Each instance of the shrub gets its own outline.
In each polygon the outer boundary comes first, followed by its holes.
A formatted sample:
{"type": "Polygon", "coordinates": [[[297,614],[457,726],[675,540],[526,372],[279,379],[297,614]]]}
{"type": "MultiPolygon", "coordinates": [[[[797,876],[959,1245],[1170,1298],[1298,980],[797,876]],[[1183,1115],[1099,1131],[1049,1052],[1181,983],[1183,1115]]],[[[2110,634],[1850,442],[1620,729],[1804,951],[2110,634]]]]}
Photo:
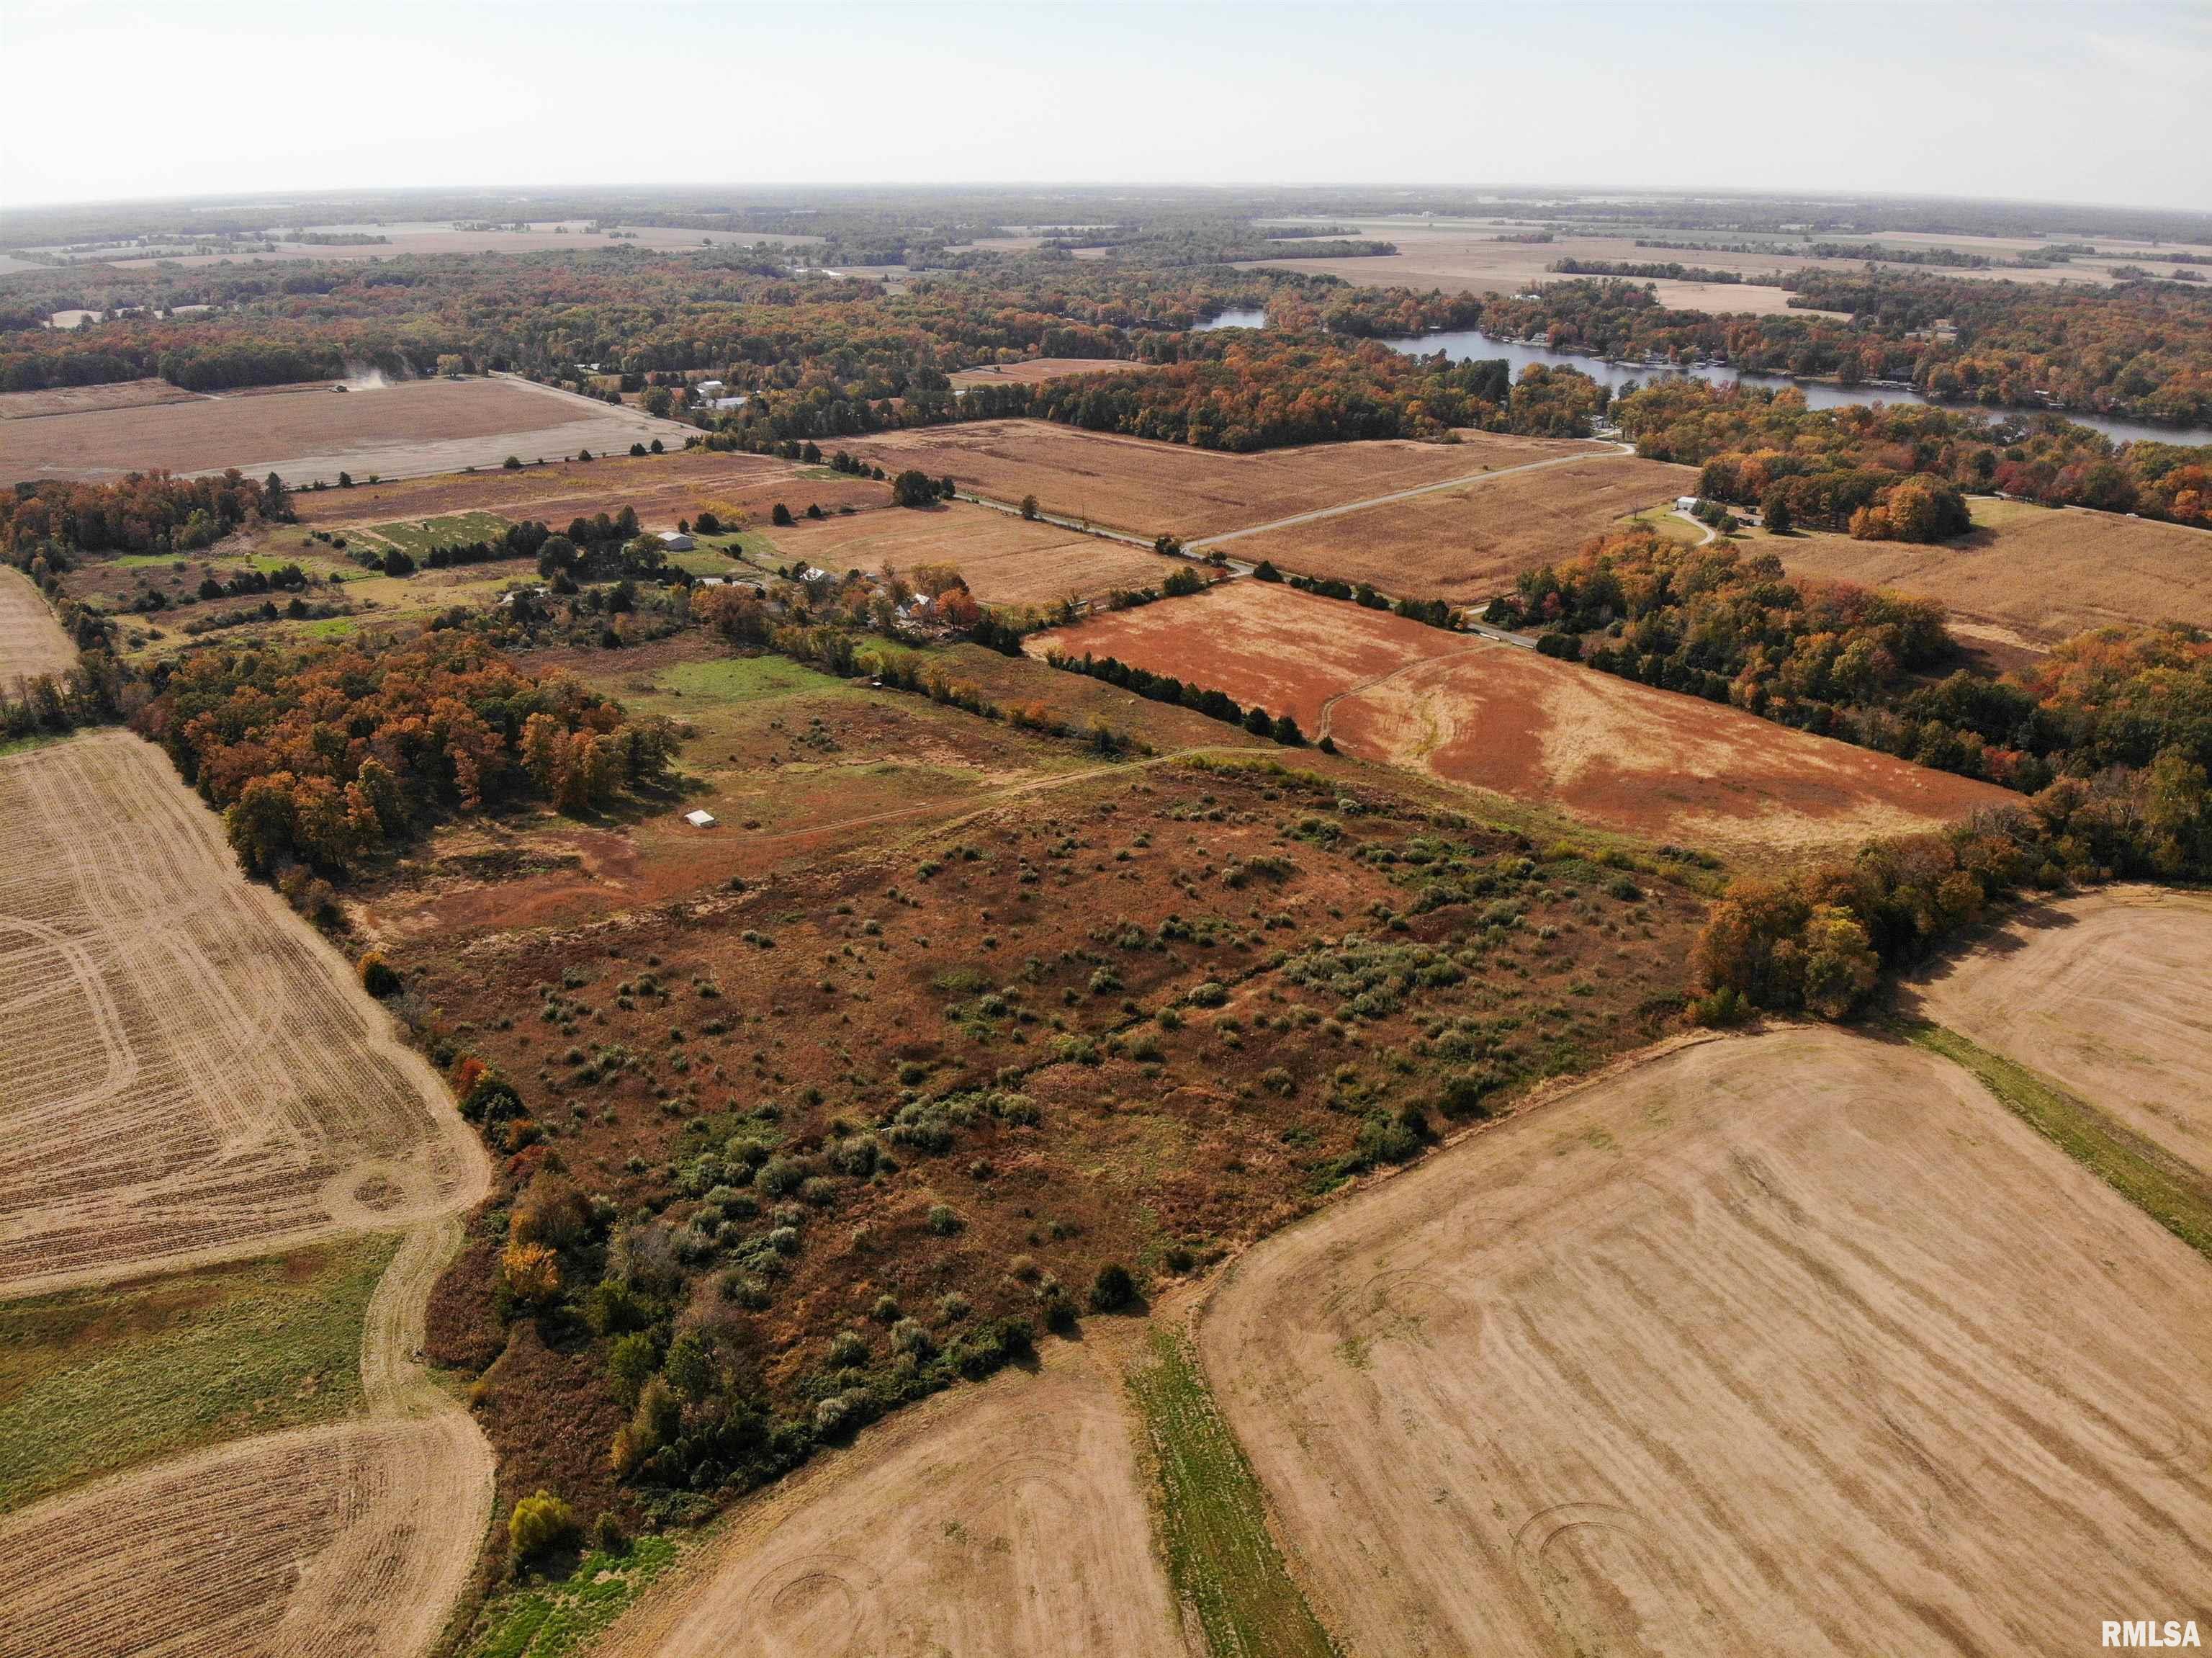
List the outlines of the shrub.
{"type": "Polygon", "coordinates": [[[510,1241],[502,1253],[501,1262],[501,1278],[508,1289],[520,1301],[535,1305],[545,1305],[558,1298],[562,1286],[558,1260],[553,1251],[542,1244],[510,1241]]]}
{"type": "Polygon", "coordinates": [[[567,1503],[542,1488],[534,1496],[518,1500],[509,1519],[510,1557],[518,1568],[526,1566],[552,1551],[575,1545],[582,1533],[577,1517],[567,1503]]]}
{"type": "Polygon", "coordinates": [[[1129,1270],[1118,1263],[1109,1263],[1099,1270],[1089,1293],[1089,1304],[1093,1311],[1103,1313],[1118,1312],[1130,1305],[1136,1296],[1136,1285],[1129,1270]]]}
{"type": "Polygon", "coordinates": [[[363,955],[359,963],[360,981],[368,994],[380,1001],[398,992],[402,987],[400,978],[380,954],[372,951],[363,955]]]}
{"type": "Polygon", "coordinates": [[[932,1206],[927,1214],[927,1225],[932,1233],[940,1236],[951,1236],[960,1231],[964,1224],[958,1214],[948,1205],[939,1204],[932,1206]]]}

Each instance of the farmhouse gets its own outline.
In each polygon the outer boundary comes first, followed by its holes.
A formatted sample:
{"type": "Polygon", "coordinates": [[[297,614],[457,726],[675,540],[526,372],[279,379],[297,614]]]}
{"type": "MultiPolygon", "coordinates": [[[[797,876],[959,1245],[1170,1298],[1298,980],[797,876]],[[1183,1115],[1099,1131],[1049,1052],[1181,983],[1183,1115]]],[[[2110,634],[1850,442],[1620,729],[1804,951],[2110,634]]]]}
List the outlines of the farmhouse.
{"type": "Polygon", "coordinates": [[[666,552],[681,552],[692,550],[696,545],[694,538],[689,533],[672,531],[665,531],[658,533],[658,539],[666,552]]]}
{"type": "Polygon", "coordinates": [[[1694,512],[1698,503],[1698,497],[1692,496],[1682,496],[1676,497],[1674,505],[1677,511],[1685,512],[1694,512]]]}

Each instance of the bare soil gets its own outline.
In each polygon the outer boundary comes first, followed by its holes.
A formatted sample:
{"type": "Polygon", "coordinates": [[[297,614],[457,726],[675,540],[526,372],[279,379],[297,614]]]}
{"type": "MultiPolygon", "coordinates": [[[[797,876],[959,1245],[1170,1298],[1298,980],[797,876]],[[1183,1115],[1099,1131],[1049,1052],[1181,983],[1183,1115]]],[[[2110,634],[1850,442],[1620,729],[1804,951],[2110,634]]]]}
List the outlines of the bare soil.
{"type": "Polygon", "coordinates": [[[1696,470],[1626,455],[1593,455],[1586,460],[1474,481],[1460,489],[1431,492],[1345,515],[1240,539],[1233,549],[1239,558],[1267,558],[1286,571],[1368,582],[1389,594],[1474,604],[1509,589],[1522,572],[1569,556],[1622,515],[1695,489],[1696,470]]]}
{"type": "Polygon", "coordinates": [[[0,393],[0,421],[200,400],[200,395],[153,378],[99,385],[56,387],[35,391],[0,393]]]}
{"type": "Polygon", "coordinates": [[[235,467],[252,476],[276,471],[290,484],[334,483],[342,470],[360,479],[373,472],[393,478],[455,471],[470,465],[496,467],[510,452],[524,460],[615,450],[655,438],[678,447],[691,428],[504,376],[459,381],[424,381],[340,393],[324,381],[276,393],[198,398],[185,403],[106,409],[0,424],[0,481],[50,479],[105,481],[155,468],[186,474],[235,467]]]}
{"type": "Polygon", "coordinates": [[[1267,1492],[1317,1607],[1352,1650],[1413,1654],[2075,1651],[2122,1606],[2205,1617],[2212,1503],[2203,1423],[2212,1385],[2192,1356],[2212,1335],[2212,1283],[2195,1254],[2010,1114],[1964,1072],[1916,1051],[1823,1028],[1693,1045],[1527,1112],[1254,1249],[1219,1289],[1200,1327],[1205,1368],[1267,1492]]]}
{"type": "Polygon", "coordinates": [[[995,421],[910,430],[858,440],[853,450],[890,472],[915,466],[994,499],[1015,501],[1032,493],[1047,511],[1152,537],[1169,532],[1187,539],[1272,521],[1301,512],[1547,457],[1602,448],[1586,442],[1465,432],[1457,444],[1428,444],[1401,441],[1340,443],[1239,454],[1089,431],[1036,421],[995,421]]]}
{"type": "Polygon", "coordinates": [[[423,1059],[402,1045],[341,960],[272,892],[244,881],[212,815],[153,747],[122,732],[100,731],[0,760],[0,820],[9,826],[10,856],[0,881],[0,1290],[21,1294],[164,1266],[254,1253],[336,1233],[398,1228],[465,1202],[482,1155],[423,1059]]]}
{"type": "Polygon", "coordinates": [[[1053,1655],[1054,1658],[1182,1658],[1190,1651],[1156,1554],[1119,1363],[1131,1330],[1098,1331],[1083,1344],[1050,1343],[1035,1374],[1011,1373],[917,1407],[740,1510],[699,1556],[612,1630],[596,1651],[605,1658],[868,1658],[884,1654],[1053,1655]]]}
{"type": "Polygon", "coordinates": [[[0,691],[12,692],[19,680],[64,673],[76,663],[76,651],[46,601],[27,576],[11,567],[0,564],[0,691]]]}
{"type": "Polygon", "coordinates": [[[2039,903],[2005,918],[1978,949],[1922,976],[1911,988],[1921,1015],[2036,1070],[2208,1174],[2212,1170],[2212,896],[2127,885],[2039,903]]]}

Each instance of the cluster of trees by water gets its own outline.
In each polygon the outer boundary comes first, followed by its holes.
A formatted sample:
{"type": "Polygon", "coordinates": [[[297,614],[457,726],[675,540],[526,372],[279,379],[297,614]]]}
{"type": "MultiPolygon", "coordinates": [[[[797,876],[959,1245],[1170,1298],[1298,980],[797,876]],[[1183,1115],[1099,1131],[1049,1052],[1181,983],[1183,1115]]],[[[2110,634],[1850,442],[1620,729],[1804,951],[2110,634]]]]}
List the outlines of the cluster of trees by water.
{"type": "MultiPolygon", "coordinates": [[[[1900,404],[1811,409],[1801,394],[1672,378],[1616,398],[1612,414],[1644,457],[1701,466],[1700,494],[1749,508],[1784,501],[1799,525],[1849,528],[1859,509],[1881,502],[1907,479],[1930,480],[1949,491],[1994,492],[2051,505],[2076,505],[2212,528],[2212,449],[2144,441],[2117,446],[2093,430],[2048,417],[1993,422],[1974,412],[1900,404]]],[[[1912,526],[1892,526],[1885,533],[1897,539],[1937,539],[1964,530],[1960,505],[1942,497],[1912,526]]]]}
{"type": "Polygon", "coordinates": [[[1802,310],[1775,316],[1717,315],[1667,308],[1643,285],[1612,278],[1549,283],[1534,297],[1498,296],[1484,302],[1480,326],[1497,335],[1542,340],[1559,350],[1678,363],[1715,358],[1746,370],[1835,379],[1848,386],[1881,381],[1908,382],[1929,397],[2002,408],[2054,408],[2187,425],[2212,424],[2212,296],[2162,284],[2131,283],[2108,289],[2039,285],[1914,273],[1812,270],[1780,277],[1802,310]]]}

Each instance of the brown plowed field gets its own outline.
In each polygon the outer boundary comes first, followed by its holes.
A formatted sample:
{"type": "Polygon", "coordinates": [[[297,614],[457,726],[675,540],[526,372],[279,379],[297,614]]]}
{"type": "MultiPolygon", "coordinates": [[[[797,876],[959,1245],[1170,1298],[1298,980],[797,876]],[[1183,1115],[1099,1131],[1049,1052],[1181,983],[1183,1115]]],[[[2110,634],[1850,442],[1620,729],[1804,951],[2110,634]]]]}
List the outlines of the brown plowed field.
{"type": "Polygon", "coordinates": [[[2212,1279],[2197,1255],[2011,1115],[1963,1071],[1912,1049],[1819,1028],[1692,1045],[1516,1118],[1255,1247],[1218,1290],[1200,1327],[1202,1362],[1323,1613],[1352,1651],[1411,1655],[2064,1653],[2089,1650],[2120,1606],[2205,1618],[2212,1537],[2211,1378],[2197,1358],[2212,1336],[2212,1279]]]}
{"type": "Polygon", "coordinates": [[[890,472],[917,466],[934,477],[950,474],[964,488],[995,499],[1015,501],[1032,493],[1048,512],[1151,536],[1167,532],[1188,539],[1269,522],[1303,512],[1559,455],[1603,450],[1589,442],[1466,432],[1457,445],[1395,441],[1327,444],[1243,455],[1085,430],[1037,421],[994,421],[911,430],[857,440],[853,451],[890,472]]]}
{"type": "Polygon", "coordinates": [[[1884,587],[1936,599],[1963,617],[2016,631],[2033,642],[2053,643],[2088,629],[2115,624],[2179,621],[2212,627],[2212,532],[2081,509],[2057,509],[1978,498],[1972,503],[1977,528],[1955,542],[1936,546],[1863,541],[1832,533],[1753,538],[1752,546],[1779,554],[1788,572],[1884,587]]]}
{"type": "Polygon", "coordinates": [[[0,393],[0,421],[198,400],[200,395],[153,378],[100,385],[56,387],[35,391],[0,393]]]}
{"type": "Polygon", "coordinates": [[[0,1294],[21,1292],[273,1248],[332,1233],[398,1228],[475,1201],[482,1154],[425,1062],[399,1044],[341,960],[272,892],[244,881],[214,816],[178,778],[163,754],[132,735],[107,730],[0,760],[0,822],[7,825],[9,856],[0,875],[0,1294]]]}
{"type": "Polygon", "coordinates": [[[1491,478],[1339,516],[1238,539],[1232,546],[1238,559],[1269,559],[1285,570],[1370,582],[1389,594],[1473,604],[1509,590],[1520,573],[1570,556],[1623,515],[1695,489],[1696,469],[1617,454],[1491,478]]]}
{"type": "Polygon", "coordinates": [[[1173,1600],[1157,1557],[1115,1350],[1125,1332],[1097,1332],[1082,1344],[1050,1343],[1037,1375],[1010,1374],[905,1411],[887,1426],[870,1429],[854,1450],[814,1466],[738,1514],[706,1551],[611,1631],[599,1651],[605,1658],[861,1658],[958,1653],[964,1658],[1186,1658],[1173,1600]]]}
{"type": "Polygon", "coordinates": [[[76,662],[76,652],[43,598],[25,576],[11,567],[0,565],[0,692],[12,692],[17,680],[64,673],[76,662]]]}
{"type": "Polygon", "coordinates": [[[325,381],[285,392],[196,399],[185,403],[107,409],[0,423],[0,481],[51,479],[105,481],[155,467],[185,474],[236,467],[255,477],[273,470],[294,485],[336,480],[340,471],[404,477],[458,470],[466,465],[496,467],[511,451],[526,461],[591,450],[625,452],[632,443],[658,438],[674,448],[693,431],[687,426],[520,381],[504,378],[406,382],[378,389],[333,393],[325,381]]]}
{"type": "Polygon", "coordinates": [[[2144,887],[2124,887],[2041,903],[2007,918],[1979,948],[1923,976],[1911,987],[1923,1015],[2050,1077],[2200,1170],[2212,1174],[2212,896],[2144,887]]]}
{"type": "Polygon", "coordinates": [[[1174,570],[1189,566],[1127,544],[1097,537],[958,501],[924,510],[884,508],[768,532],[779,556],[804,558],[836,573],[854,567],[874,573],[887,564],[906,572],[924,563],[950,564],[959,570],[978,600],[996,604],[1047,604],[1069,596],[1087,597],[1121,588],[1155,586],[1174,570]]]}
{"type": "Polygon", "coordinates": [[[1152,365],[1110,359],[1040,358],[1009,363],[984,365],[957,371],[948,376],[955,388],[964,389],[977,386],[1041,383],[1054,379],[1083,374],[1141,371],[1152,365]]]}
{"type": "Polygon", "coordinates": [[[1649,838],[1703,844],[1756,858],[1794,856],[1881,834],[1923,829],[2014,798],[1995,788],[1770,723],[1741,710],[1651,688],[1522,650],[1255,581],[1237,581],[1200,595],[1104,616],[1029,639],[1030,653],[1108,655],[1294,716],[1309,737],[1331,736],[1346,752],[1560,808],[1583,820],[1649,838]]]}
{"type": "Polygon", "coordinates": [[[634,506],[648,528],[668,528],[710,505],[726,515],[737,511],[763,525],[779,500],[799,514],[811,502],[831,512],[842,504],[865,509],[884,506],[890,496],[887,484],[831,475],[805,476],[794,463],[750,454],[672,450],[660,456],[629,457],[626,453],[588,462],[556,462],[511,472],[498,468],[471,474],[458,472],[297,496],[295,503],[302,524],[320,527],[416,520],[471,510],[492,511],[514,520],[535,519],[562,528],[576,517],[634,506]]]}

